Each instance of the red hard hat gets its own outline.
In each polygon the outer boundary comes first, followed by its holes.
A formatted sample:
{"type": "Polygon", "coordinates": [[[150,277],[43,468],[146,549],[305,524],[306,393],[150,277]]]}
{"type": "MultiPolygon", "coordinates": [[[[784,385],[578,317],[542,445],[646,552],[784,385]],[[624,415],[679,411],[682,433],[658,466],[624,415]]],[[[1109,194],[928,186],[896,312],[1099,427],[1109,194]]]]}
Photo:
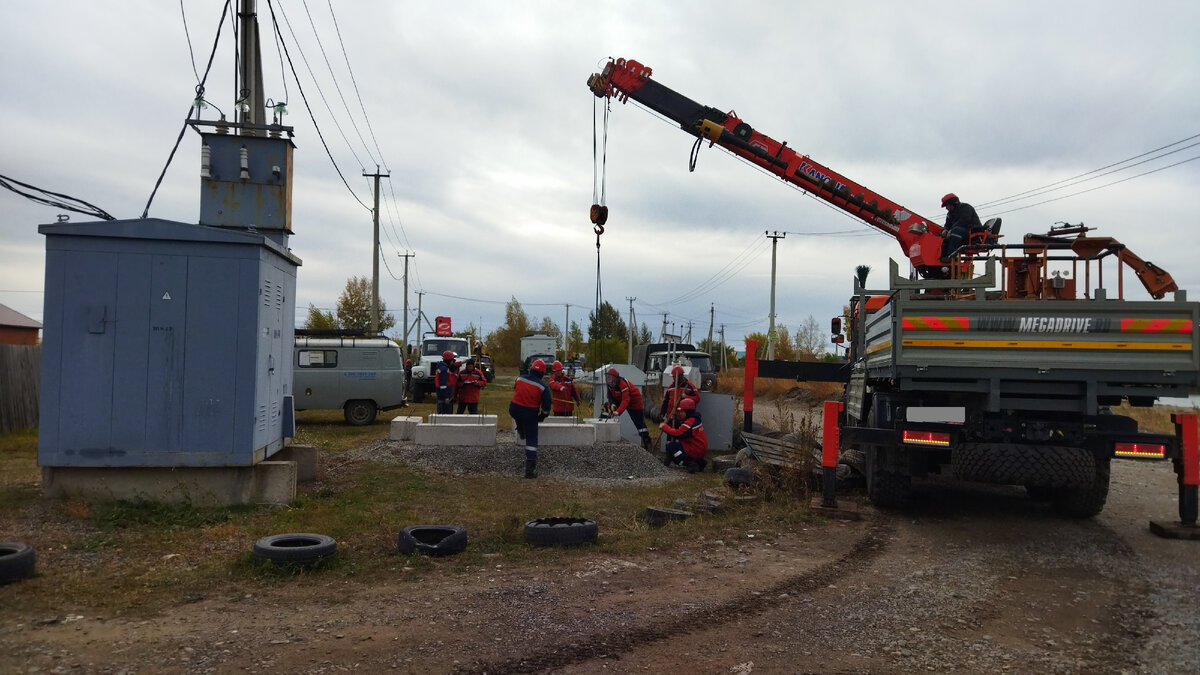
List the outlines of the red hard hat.
{"type": "Polygon", "coordinates": [[[696,406],[695,401],[691,398],[685,398],[679,402],[679,406],[678,406],[680,410],[695,410],[696,406]]]}
{"type": "Polygon", "coordinates": [[[538,372],[545,373],[546,367],[545,362],[541,359],[535,359],[530,366],[530,370],[538,372]]]}
{"type": "Polygon", "coordinates": [[[445,350],[442,355],[443,360],[455,360],[456,356],[455,352],[449,350],[445,350]]]}
{"type": "Polygon", "coordinates": [[[671,376],[679,376],[684,374],[684,370],[682,366],[676,364],[671,371],[671,376]]]}
{"type": "Polygon", "coordinates": [[[953,193],[947,193],[942,199],[941,205],[944,207],[948,204],[952,202],[956,202],[960,199],[953,193]]]}
{"type": "Polygon", "coordinates": [[[408,366],[412,365],[412,363],[411,359],[406,359],[405,365],[408,366]]]}
{"type": "Polygon", "coordinates": [[[552,370],[555,372],[559,372],[563,369],[563,365],[560,361],[556,360],[552,364],[552,370]]]}
{"type": "Polygon", "coordinates": [[[618,370],[614,367],[610,367],[606,372],[607,376],[619,377],[620,375],[618,370]]]}

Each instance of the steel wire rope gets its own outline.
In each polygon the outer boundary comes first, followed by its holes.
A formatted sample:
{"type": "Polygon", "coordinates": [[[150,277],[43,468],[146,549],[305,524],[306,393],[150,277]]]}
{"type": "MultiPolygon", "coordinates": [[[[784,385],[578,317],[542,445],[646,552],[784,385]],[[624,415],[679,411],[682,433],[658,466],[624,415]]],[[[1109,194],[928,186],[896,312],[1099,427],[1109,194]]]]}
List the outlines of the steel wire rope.
{"type": "Polygon", "coordinates": [[[406,249],[410,249],[414,248],[409,241],[407,233],[402,220],[399,217],[399,201],[395,194],[394,187],[394,183],[392,182],[389,169],[388,183],[389,189],[392,199],[392,203],[396,209],[396,219],[399,223],[400,229],[406,249]]]}
{"type": "Polygon", "coordinates": [[[316,120],[311,107],[304,92],[285,42],[282,37],[274,12],[273,0],[268,0],[267,4],[271,14],[273,27],[280,41],[288,64],[293,76],[297,82],[297,87],[305,106],[306,111],[308,111],[315,130],[330,160],[343,183],[354,198],[361,206],[371,212],[371,209],[358,196],[350,186],[333,156],[316,120]]]}
{"type": "MultiPolygon", "coordinates": [[[[332,109],[327,99],[303,50],[287,15],[281,3],[280,8],[280,14],[282,15],[296,46],[296,47],[320,97],[331,117],[331,120],[339,132],[351,153],[362,169],[365,165],[361,160],[345,133],[332,109]]],[[[298,89],[300,86],[299,79],[295,72],[294,65],[285,44],[285,54],[296,78],[298,89]]],[[[268,5],[271,9],[272,15],[274,18],[274,10],[272,0],[268,0],[268,5]]],[[[309,113],[316,125],[315,116],[309,106],[309,113]]],[[[307,100],[301,88],[302,97],[306,99],[305,101],[307,107],[307,100]]],[[[320,44],[319,37],[315,36],[319,46],[320,44]]]]}
{"type": "Polygon", "coordinates": [[[978,204],[977,208],[993,206],[1050,188],[1054,186],[1081,178],[1110,168],[1115,167],[1174,146],[1200,137],[1199,133],[1126,159],[1068,178],[1061,180],[995,200],[978,204]]]}
{"type": "Polygon", "coordinates": [[[200,76],[196,64],[193,47],[188,26],[184,4],[184,0],[180,0],[180,7],[181,15],[191,63],[197,84],[200,84],[200,76]]]}
{"type": "Polygon", "coordinates": [[[95,217],[105,220],[115,220],[115,218],[104,210],[88,202],[65,194],[54,192],[20,181],[4,175],[0,175],[0,186],[28,199],[38,203],[95,217]],[[14,187],[13,184],[59,199],[50,199],[25,192],[14,187]],[[81,208],[60,200],[68,200],[88,208],[81,208]]]}
{"type": "MultiPolygon", "coordinates": [[[[301,1],[313,31],[314,36],[331,77],[332,81],[349,119],[350,123],[372,162],[378,166],[382,162],[377,160],[367,145],[355,120],[338,82],[338,78],[334,72],[323,43],[317,32],[317,29],[306,0],[301,1]]],[[[349,62],[347,56],[346,63],[349,71],[349,62]]],[[[350,70],[350,76],[353,81],[353,74],[350,70]]],[[[342,44],[343,53],[346,53],[342,44]]],[[[336,25],[336,16],[334,20],[336,25]]]]}
{"type": "Polygon", "coordinates": [[[1129,176],[1109,183],[1066,195],[1061,196],[1027,205],[997,212],[989,212],[986,216],[993,216],[1006,214],[1061,200],[1102,189],[1184,164],[1195,160],[1200,159],[1200,154],[1187,159],[1176,162],[1172,164],[1150,170],[1133,176],[1129,176]]]}
{"type": "MultiPolygon", "coordinates": [[[[191,115],[192,109],[196,107],[194,100],[189,103],[189,108],[176,140],[153,188],[141,216],[142,220],[147,218],[150,207],[184,136],[188,127],[187,121],[191,115]]],[[[224,21],[230,7],[231,0],[226,0],[222,13],[208,62],[203,76],[195,88],[198,98],[203,96],[204,86],[212,66],[224,21]]]]}
{"type": "Polygon", "coordinates": [[[689,301],[722,285],[764,253],[767,247],[765,239],[755,239],[753,243],[736,256],[720,270],[707,280],[691,290],[675,298],[664,301],[662,305],[670,305],[689,301]],[[745,260],[741,261],[736,268],[728,269],[740,260],[745,255],[745,260]],[[761,250],[751,253],[751,249],[756,246],[761,250]]]}

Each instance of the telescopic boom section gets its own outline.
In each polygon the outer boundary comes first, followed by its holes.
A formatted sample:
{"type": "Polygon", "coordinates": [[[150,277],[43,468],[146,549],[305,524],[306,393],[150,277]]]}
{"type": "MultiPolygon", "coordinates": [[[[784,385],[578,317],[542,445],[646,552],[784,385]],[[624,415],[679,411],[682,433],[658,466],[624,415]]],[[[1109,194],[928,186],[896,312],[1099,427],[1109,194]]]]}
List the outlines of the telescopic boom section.
{"type": "Polygon", "coordinates": [[[716,144],[816,196],[896,238],[906,256],[917,268],[940,266],[941,226],[864,187],[786,146],[787,142],[779,142],[755,130],[731,111],[727,113],[698,103],[650,79],[652,69],[633,60],[614,59],[605,66],[602,72],[589,76],[588,86],[597,97],[614,98],[623,103],[631,99],[678,123],[684,131],[716,144]]]}

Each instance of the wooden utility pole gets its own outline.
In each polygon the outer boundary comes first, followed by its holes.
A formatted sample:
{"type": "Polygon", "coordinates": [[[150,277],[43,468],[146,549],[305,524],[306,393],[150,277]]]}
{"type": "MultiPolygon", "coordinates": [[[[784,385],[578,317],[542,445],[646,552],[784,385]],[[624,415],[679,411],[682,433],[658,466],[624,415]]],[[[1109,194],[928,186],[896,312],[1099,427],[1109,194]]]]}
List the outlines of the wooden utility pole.
{"type": "Polygon", "coordinates": [[[373,236],[373,261],[371,311],[371,317],[370,332],[372,336],[376,336],[380,333],[379,324],[379,221],[380,187],[380,178],[389,176],[391,174],[381,174],[377,167],[376,172],[372,174],[363,172],[363,177],[374,177],[374,197],[373,220],[374,227],[373,236]]]}

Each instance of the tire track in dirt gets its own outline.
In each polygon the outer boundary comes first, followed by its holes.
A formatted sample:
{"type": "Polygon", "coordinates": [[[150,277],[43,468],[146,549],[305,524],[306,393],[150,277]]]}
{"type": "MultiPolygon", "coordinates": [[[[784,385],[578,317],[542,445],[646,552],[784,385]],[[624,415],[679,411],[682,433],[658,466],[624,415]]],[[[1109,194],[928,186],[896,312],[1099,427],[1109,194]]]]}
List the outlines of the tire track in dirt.
{"type": "Polygon", "coordinates": [[[570,647],[545,648],[523,657],[491,662],[477,662],[453,672],[462,675],[497,673],[532,673],[581,663],[617,652],[630,650],[699,630],[707,630],[743,617],[758,614],[785,602],[794,601],[794,596],[813,593],[840,579],[862,571],[885,552],[894,527],[891,517],[877,512],[873,517],[867,533],[840,557],[807,572],[779,582],[765,589],[662,621],[625,630],[593,636],[589,639],[574,641],[570,647]]]}

